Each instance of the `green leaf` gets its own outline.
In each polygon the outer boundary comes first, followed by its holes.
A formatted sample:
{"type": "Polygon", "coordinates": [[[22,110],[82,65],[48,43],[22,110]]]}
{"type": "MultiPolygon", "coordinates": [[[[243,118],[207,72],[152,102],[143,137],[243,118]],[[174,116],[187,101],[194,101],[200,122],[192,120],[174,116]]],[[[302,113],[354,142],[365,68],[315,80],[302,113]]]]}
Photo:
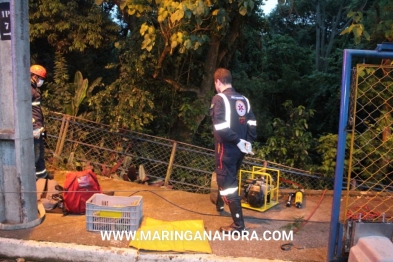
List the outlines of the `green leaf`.
{"type": "Polygon", "coordinates": [[[168,11],[164,10],[161,12],[159,12],[159,14],[158,19],[157,17],[158,22],[163,22],[168,16],[168,11]]]}
{"type": "Polygon", "coordinates": [[[183,41],[183,33],[181,32],[177,32],[177,41],[180,43],[184,42],[183,41]]]}
{"type": "Polygon", "coordinates": [[[148,48],[151,44],[152,40],[147,36],[149,35],[145,35],[144,40],[142,43],[141,49],[145,49],[149,51],[148,48]]]}
{"type": "Polygon", "coordinates": [[[102,80],[102,77],[99,77],[97,78],[92,82],[88,88],[87,93],[88,98],[92,92],[93,91],[95,87],[99,86],[102,80]]]}
{"type": "Polygon", "coordinates": [[[194,45],[194,50],[196,50],[200,47],[200,43],[199,42],[195,42],[194,45]]]}
{"type": "Polygon", "coordinates": [[[353,29],[354,37],[356,38],[360,38],[362,34],[362,30],[360,26],[356,25],[356,27],[355,25],[353,29]]]}
{"type": "Polygon", "coordinates": [[[364,78],[366,74],[364,68],[365,67],[359,67],[357,71],[357,74],[362,78],[364,78]]]}
{"type": "Polygon", "coordinates": [[[364,30],[363,33],[363,37],[364,35],[365,39],[369,41],[370,40],[370,36],[368,32],[364,30]]]}
{"type": "Polygon", "coordinates": [[[192,16],[192,12],[189,10],[188,9],[185,13],[185,17],[188,19],[190,19],[192,16]]]}
{"type": "Polygon", "coordinates": [[[358,23],[362,20],[363,16],[363,13],[361,12],[356,12],[356,14],[353,18],[353,20],[357,23],[358,23]]]}
{"type": "Polygon", "coordinates": [[[250,10],[254,9],[254,1],[253,0],[249,0],[249,7],[252,9],[250,10]]]}
{"type": "Polygon", "coordinates": [[[75,90],[74,98],[72,101],[72,112],[71,112],[73,116],[76,116],[79,110],[79,108],[86,96],[88,87],[88,79],[83,79],[82,73],[78,70],[75,74],[74,80],[75,90]]]}
{"type": "Polygon", "coordinates": [[[239,9],[239,13],[243,16],[245,16],[247,13],[247,8],[243,6],[242,5],[239,9]]]}
{"type": "Polygon", "coordinates": [[[176,41],[177,39],[177,34],[175,33],[171,35],[170,40],[172,41],[176,41]]]}
{"type": "Polygon", "coordinates": [[[190,39],[187,39],[184,43],[184,47],[187,49],[191,49],[192,47],[192,43],[190,39]]]}
{"type": "Polygon", "coordinates": [[[150,46],[147,46],[146,50],[150,52],[152,49],[153,45],[148,45],[150,46]]]}
{"type": "Polygon", "coordinates": [[[349,11],[347,15],[348,18],[350,18],[355,15],[355,12],[353,11],[349,11]]]}
{"type": "Polygon", "coordinates": [[[354,28],[354,24],[351,24],[350,26],[343,30],[340,34],[341,35],[342,35],[352,32],[353,28],[354,28]]]}
{"type": "Polygon", "coordinates": [[[180,20],[184,17],[184,13],[183,9],[179,9],[174,13],[172,14],[170,20],[171,18],[172,23],[176,23],[175,22],[180,20]]]}
{"type": "Polygon", "coordinates": [[[144,22],[141,26],[140,31],[140,35],[141,33],[142,37],[149,28],[149,26],[145,23],[144,22]]]}

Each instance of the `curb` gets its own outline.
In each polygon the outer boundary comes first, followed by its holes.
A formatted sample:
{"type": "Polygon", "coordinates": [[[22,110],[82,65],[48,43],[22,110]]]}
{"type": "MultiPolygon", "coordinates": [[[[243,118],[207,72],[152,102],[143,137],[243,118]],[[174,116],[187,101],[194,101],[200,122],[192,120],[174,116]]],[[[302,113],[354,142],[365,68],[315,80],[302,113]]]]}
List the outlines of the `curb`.
{"type": "Polygon", "coordinates": [[[30,260],[59,261],[87,262],[110,261],[122,262],[123,261],[166,261],[183,262],[190,261],[201,262],[205,261],[246,262],[282,262],[282,260],[270,260],[241,257],[220,257],[208,254],[193,254],[163,253],[141,253],[134,249],[128,248],[103,247],[79,245],[75,244],[63,243],[45,242],[29,240],[21,240],[5,238],[0,238],[0,255],[11,258],[20,257],[30,260]]]}

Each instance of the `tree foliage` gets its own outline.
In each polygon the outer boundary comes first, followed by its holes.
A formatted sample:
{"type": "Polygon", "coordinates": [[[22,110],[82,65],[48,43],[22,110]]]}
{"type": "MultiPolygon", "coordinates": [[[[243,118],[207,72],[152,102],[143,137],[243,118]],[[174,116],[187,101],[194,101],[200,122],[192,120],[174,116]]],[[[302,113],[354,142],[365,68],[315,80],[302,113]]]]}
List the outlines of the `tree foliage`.
{"type": "Polygon", "coordinates": [[[347,6],[349,10],[348,15],[352,23],[342,31],[341,34],[352,34],[355,44],[359,46],[365,46],[375,48],[375,45],[386,41],[391,42],[393,41],[393,8],[390,0],[376,0],[372,1],[352,1],[351,5],[347,6]]]}
{"type": "Polygon", "coordinates": [[[268,138],[266,145],[262,147],[260,151],[258,151],[258,155],[263,158],[273,162],[278,162],[293,167],[304,168],[308,169],[312,163],[309,155],[309,151],[312,147],[314,143],[314,138],[313,140],[312,135],[308,130],[308,120],[313,117],[314,111],[312,110],[306,110],[303,105],[294,108],[291,101],[287,101],[282,105],[287,111],[287,115],[285,119],[276,118],[273,122],[273,135],[268,138]]]}
{"type": "Polygon", "coordinates": [[[51,1],[43,0],[29,0],[29,8],[30,36],[32,40],[37,39],[45,39],[49,45],[53,47],[55,51],[65,53],[75,51],[83,52],[89,48],[99,48],[114,40],[114,34],[118,29],[117,27],[102,10],[91,1],[87,0],[79,1],[73,0],[69,1],[55,0],[51,1]]]}
{"type": "MultiPolygon", "coordinates": [[[[177,105],[178,113],[174,122],[170,129],[171,135],[183,141],[191,141],[197,128],[206,116],[204,108],[208,108],[213,88],[213,73],[218,66],[227,66],[237,45],[237,39],[242,33],[244,23],[255,11],[260,3],[253,0],[243,0],[235,2],[229,1],[152,1],[148,0],[142,1],[128,1],[112,1],[120,7],[124,18],[128,23],[133,47],[149,54],[149,63],[154,64],[154,69],[150,76],[152,80],[160,81],[165,87],[168,83],[172,88],[174,93],[179,94],[181,98],[173,103],[177,105]],[[188,120],[191,116],[193,121],[188,120]],[[178,101],[183,101],[180,105],[178,101]]],[[[117,46],[122,49],[125,43],[131,39],[127,38],[124,42],[119,42],[117,46]]],[[[96,1],[97,4],[103,4],[103,1],[96,1]]]]}
{"type": "Polygon", "coordinates": [[[337,46],[337,42],[340,32],[351,22],[350,18],[347,18],[348,6],[352,0],[344,0],[340,1],[330,0],[295,0],[292,4],[280,5],[272,15],[270,15],[269,20],[274,33],[291,36],[301,45],[305,47],[313,47],[315,58],[315,70],[325,73],[329,71],[329,59],[332,53],[337,46]]]}
{"type": "Polygon", "coordinates": [[[152,79],[146,76],[154,70],[153,65],[150,60],[151,56],[149,54],[137,52],[136,53],[129,49],[123,52],[120,51],[120,62],[117,66],[119,69],[119,75],[117,79],[111,83],[103,90],[95,95],[90,101],[92,106],[95,110],[94,120],[110,124],[114,128],[123,128],[138,131],[144,130],[146,125],[150,123],[153,119],[153,115],[155,108],[155,103],[156,95],[154,90],[165,89],[165,86],[159,86],[159,83],[151,80],[152,79]]]}
{"type": "Polygon", "coordinates": [[[334,163],[335,134],[338,129],[342,56],[342,49],[356,47],[373,49],[378,42],[391,41],[393,24],[391,4],[389,0],[372,1],[348,0],[277,0],[278,7],[267,17],[260,8],[264,0],[241,0],[237,1],[221,0],[176,1],[124,0],[69,0],[29,0],[32,63],[43,64],[48,70],[48,77],[43,89],[49,109],[84,117],[110,125],[114,128],[124,128],[196,143],[201,146],[212,147],[211,123],[207,113],[213,92],[213,73],[217,67],[226,67],[232,71],[234,89],[248,96],[257,119],[259,157],[300,168],[313,168],[330,176],[334,163]]]}
{"type": "MultiPolygon", "coordinates": [[[[76,105],[69,107],[63,105],[70,104],[75,94],[74,90],[78,90],[70,80],[78,71],[88,79],[103,79],[103,84],[111,80],[105,66],[113,60],[112,46],[118,35],[119,27],[110,17],[110,8],[98,7],[90,0],[80,1],[73,0],[67,1],[57,0],[53,1],[45,0],[29,0],[29,19],[32,63],[37,63],[42,65],[47,69],[48,75],[46,80],[47,84],[43,86],[44,98],[52,103],[47,103],[49,109],[74,114],[76,105]]],[[[79,114],[83,114],[88,107],[78,107],[79,114]]]]}

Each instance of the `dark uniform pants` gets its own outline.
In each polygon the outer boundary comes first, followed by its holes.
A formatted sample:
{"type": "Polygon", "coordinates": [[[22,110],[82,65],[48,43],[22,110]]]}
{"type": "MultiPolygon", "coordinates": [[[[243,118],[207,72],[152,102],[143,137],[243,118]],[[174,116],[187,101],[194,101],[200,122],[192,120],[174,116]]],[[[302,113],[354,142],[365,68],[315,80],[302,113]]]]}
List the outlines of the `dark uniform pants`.
{"type": "Polygon", "coordinates": [[[218,143],[216,147],[215,154],[216,169],[215,170],[217,177],[217,182],[220,193],[226,205],[232,201],[240,201],[241,199],[238,193],[238,172],[242,163],[245,154],[241,152],[236,145],[232,144],[228,144],[218,143]]]}
{"type": "Polygon", "coordinates": [[[45,178],[47,175],[45,164],[44,153],[44,141],[42,136],[38,139],[34,139],[34,148],[35,162],[35,166],[36,178],[45,178]]]}

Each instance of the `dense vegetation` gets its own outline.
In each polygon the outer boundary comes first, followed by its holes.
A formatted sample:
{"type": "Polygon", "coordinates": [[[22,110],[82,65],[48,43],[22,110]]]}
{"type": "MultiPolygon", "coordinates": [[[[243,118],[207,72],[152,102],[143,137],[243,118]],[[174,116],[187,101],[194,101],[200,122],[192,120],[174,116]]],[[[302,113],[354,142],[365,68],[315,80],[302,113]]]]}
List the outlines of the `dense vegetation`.
{"type": "Polygon", "coordinates": [[[305,169],[333,177],[339,115],[342,56],[342,50],[346,48],[374,49],[378,43],[393,40],[393,8],[389,0],[278,0],[277,8],[269,15],[264,14],[261,8],[264,0],[241,0],[237,1],[219,0],[182,1],[160,0],[107,0],[29,0],[31,47],[31,61],[46,66],[49,74],[44,90],[44,98],[51,101],[47,109],[82,117],[110,125],[115,129],[124,128],[179,140],[210,148],[213,141],[208,111],[210,100],[214,93],[212,77],[215,67],[226,67],[232,71],[236,89],[250,98],[258,123],[258,140],[253,146],[259,157],[298,168],[305,169]]]}

